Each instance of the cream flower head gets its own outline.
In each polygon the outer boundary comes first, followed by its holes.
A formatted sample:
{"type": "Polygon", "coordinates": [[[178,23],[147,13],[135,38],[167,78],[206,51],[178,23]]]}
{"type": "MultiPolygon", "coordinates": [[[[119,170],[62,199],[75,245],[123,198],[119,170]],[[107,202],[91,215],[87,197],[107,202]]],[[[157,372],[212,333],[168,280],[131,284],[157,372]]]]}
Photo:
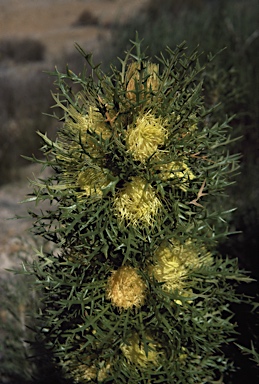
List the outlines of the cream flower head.
{"type": "MultiPolygon", "coordinates": [[[[200,252],[197,248],[190,240],[183,244],[176,240],[172,240],[172,243],[164,242],[159,246],[155,253],[156,264],[150,268],[150,272],[155,277],[157,281],[164,283],[163,288],[168,291],[177,289],[180,291],[183,289],[185,280],[188,275],[188,273],[191,269],[198,268],[204,264],[209,264],[213,261],[210,253],[203,251],[203,256],[200,255],[200,252]]],[[[184,294],[188,298],[189,293],[184,294]]]]}
{"type": "Polygon", "coordinates": [[[136,121],[135,124],[128,126],[126,134],[126,145],[134,160],[139,161],[142,163],[145,163],[147,159],[151,157],[158,150],[159,146],[163,145],[168,135],[168,130],[165,128],[167,124],[165,120],[160,117],[155,117],[150,111],[145,114],[139,116],[136,121]]]}
{"type": "Polygon", "coordinates": [[[145,298],[145,294],[146,286],[144,282],[137,272],[135,268],[128,266],[123,266],[114,271],[108,279],[106,291],[107,297],[111,301],[113,305],[118,307],[122,309],[127,309],[143,305],[145,298]]]}
{"type": "Polygon", "coordinates": [[[149,365],[158,366],[158,358],[160,353],[156,350],[158,345],[151,339],[153,338],[147,337],[148,345],[148,350],[146,354],[143,343],[140,343],[140,340],[136,332],[128,341],[127,343],[121,345],[121,349],[124,355],[129,363],[137,365],[144,368],[149,365]]]}
{"type": "MultiPolygon", "coordinates": [[[[87,114],[79,113],[74,107],[70,107],[68,111],[68,116],[66,120],[65,125],[66,129],[74,134],[75,138],[86,147],[87,152],[89,152],[91,156],[96,157],[100,156],[100,149],[98,145],[96,145],[95,141],[89,132],[93,132],[102,137],[103,141],[107,139],[111,136],[111,132],[109,127],[105,121],[105,119],[102,115],[97,108],[90,106],[87,114]]],[[[76,142],[71,142],[72,147],[76,142]]],[[[78,147],[79,143],[75,146],[78,147]]]]}
{"type": "Polygon", "coordinates": [[[120,222],[125,222],[134,226],[145,225],[143,226],[153,225],[158,213],[160,208],[162,205],[160,201],[157,197],[151,185],[147,184],[145,180],[140,177],[132,177],[132,180],[126,183],[123,189],[119,191],[114,201],[114,207],[115,213],[118,218],[120,222]]]}
{"type": "MultiPolygon", "coordinates": [[[[187,191],[188,186],[190,181],[194,179],[196,177],[195,176],[191,170],[184,161],[172,161],[167,163],[156,165],[155,168],[156,169],[160,171],[160,178],[165,181],[168,180],[178,180],[179,182],[179,188],[183,190],[183,191],[187,191]]],[[[161,159],[162,161],[162,156],[161,159]]]]}
{"type": "Polygon", "coordinates": [[[85,364],[75,360],[74,362],[68,361],[66,364],[70,373],[69,376],[72,377],[75,383],[86,384],[84,383],[92,382],[92,380],[98,380],[98,382],[102,382],[107,378],[108,374],[108,373],[111,369],[111,364],[107,363],[104,362],[106,361],[102,361],[98,364],[102,367],[99,369],[94,365],[88,366],[87,363],[85,364]]]}
{"type": "Polygon", "coordinates": [[[90,167],[84,171],[80,172],[77,179],[77,184],[80,188],[81,192],[80,191],[79,196],[89,196],[102,197],[102,188],[106,187],[108,185],[109,181],[108,181],[106,176],[102,170],[102,169],[96,166],[93,168],[90,167]]]}
{"type": "Polygon", "coordinates": [[[66,126],[71,129],[75,132],[80,132],[83,139],[87,140],[87,136],[86,131],[88,130],[102,136],[104,140],[111,136],[111,132],[108,125],[106,124],[105,119],[96,107],[90,106],[87,114],[79,113],[72,105],[69,109],[69,117],[66,122],[66,126]]]}

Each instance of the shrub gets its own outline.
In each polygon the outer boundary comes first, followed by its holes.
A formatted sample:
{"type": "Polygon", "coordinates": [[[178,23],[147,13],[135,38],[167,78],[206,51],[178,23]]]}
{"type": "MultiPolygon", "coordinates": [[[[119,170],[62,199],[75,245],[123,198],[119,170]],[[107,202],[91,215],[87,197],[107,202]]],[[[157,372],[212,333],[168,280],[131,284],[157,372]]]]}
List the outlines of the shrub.
{"type": "Polygon", "coordinates": [[[73,24],[73,26],[80,27],[85,26],[89,26],[98,25],[99,22],[97,17],[89,10],[85,9],[87,10],[82,11],[78,18],[73,24]]]}
{"type": "Polygon", "coordinates": [[[45,48],[44,44],[37,40],[29,38],[19,39],[15,39],[4,39],[0,40],[0,62],[6,60],[12,60],[17,63],[22,63],[26,62],[43,61],[45,53],[45,48]]]}
{"type": "Polygon", "coordinates": [[[58,93],[54,94],[55,106],[64,113],[63,124],[56,139],[52,141],[47,135],[39,134],[44,141],[45,165],[53,169],[55,174],[36,182],[34,191],[29,200],[55,202],[54,209],[31,214],[34,219],[33,233],[54,242],[59,250],[58,255],[40,250],[37,260],[24,271],[34,276],[41,291],[42,303],[38,331],[48,356],[48,351],[61,375],[75,383],[100,382],[126,383],[169,382],[181,383],[222,381],[226,371],[231,365],[221,352],[222,345],[233,340],[235,329],[229,305],[245,300],[234,289],[238,282],[249,282],[250,278],[238,268],[237,261],[222,257],[216,250],[217,242],[228,234],[226,219],[228,212],[222,210],[221,202],[225,191],[238,167],[238,156],[228,152],[230,124],[231,119],[213,120],[214,108],[207,108],[202,97],[202,83],[204,68],[200,66],[197,51],[187,56],[184,44],[179,45],[174,52],[169,48],[159,57],[159,65],[153,62],[142,51],[138,39],[124,59],[120,59],[120,68],[113,67],[109,77],[78,47],[92,69],[89,77],[84,70],[79,76],[69,69],[63,75],[56,69],[58,93]],[[80,84],[81,90],[71,88],[71,83],[80,84]]]}

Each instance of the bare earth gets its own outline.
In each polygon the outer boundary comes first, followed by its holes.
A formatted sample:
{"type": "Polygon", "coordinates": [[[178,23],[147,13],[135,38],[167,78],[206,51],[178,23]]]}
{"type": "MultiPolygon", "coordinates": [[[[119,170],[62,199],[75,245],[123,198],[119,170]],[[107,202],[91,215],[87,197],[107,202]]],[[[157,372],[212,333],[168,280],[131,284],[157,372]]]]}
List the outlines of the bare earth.
{"type": "MultiPolygon", "coordinates": [[[[36,38],[46,46],[46,60],[55,58],[61,54],[73,51],[75,42],[83,46],[86,51],[98,52],[98,42],[104,37],[109,37],[110,31],[110,25],[118,23],[125,23],[129,17],[135,16],[148,0],[21,0],[0,0],[0,39],[11,38],[36,38]],[[88,10],[98,18],[98,24],[93,26],[76,27],[73,25],[84,10],[88,10]]],[[[17,266],[17,259],[14,255],[19,251],[26,250],[26,241],[20,238],[24,237],[31,243],[33,242],[27,231],[31,224],[28,220],[7,220],[17,215],[25,215],[29,207],[28,204],[19,204],[31,190],[26,177],[33,178],[33,173],[37,176],[40,169],[34,165],[24,169],[23,181],[19,181],[0,187],[0,274],[4,274],[4,269],[17,266]]]]}
{"type": "Polygon", "coordinates": [[[31,165],[23,169],[21,179],[23,181],[19,181],[4,185],[0,189],[0,262],[1,260],[0,269],[0,273],[7,268],[11,268],[18,267],[16,258],[17,254],[24,255],[33,244],[28,228],[32,225],[32,221],[28,219],[14,219],[14,216],[28,216],[27,211],[29,209],[34,210],[34,203],[20,203],[28,197],[27,195],[31,192],[31,187],[28,179],[34,180],[34,177],[39,177],[40,173],[40,168],[36,165],[31,165]]]}
{"type": "Polygon", "coordinates": [[[95,50],[99,38],[105,36],[109,36],[109,25],[116,23],[124,23],[128,18],[136,15],[148,0],[132,0],[128,1],[124,0],[0,0],[0,38],[5,38],[18,37],[22,38],[31,37],[38,39],[46,45],[48,55],[54,56],[59,52],[65,52],[72,49],[75,42],[83,46],[88,50],[95,50]],[[98,25],[94,26],[74,27],[73,25],[85,9],[89,11],[98,18],[98,25]]]}

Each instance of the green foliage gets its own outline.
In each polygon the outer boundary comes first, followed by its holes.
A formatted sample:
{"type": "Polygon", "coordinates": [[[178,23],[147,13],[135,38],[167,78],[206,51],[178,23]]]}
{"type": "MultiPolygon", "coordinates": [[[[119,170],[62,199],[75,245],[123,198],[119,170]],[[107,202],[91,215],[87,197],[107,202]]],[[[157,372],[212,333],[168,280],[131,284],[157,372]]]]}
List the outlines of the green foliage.
{"type": "Polygon", "coordinates": [[[106,75],[81,48],[77,47],[92,69],[89,75],[85,69],[79,76],[67,68],[66,74],[55,70],[57,93],[53,94],[58,115],[54,112],[53,116],[59,118],[61,110],[63,125],[55,141],[42,134],[45,160],[35,160],[55,170],[49,178],[33,181],[34,192],[29,199],[37,203],[47,200],[51,208],[40,213],[30,213],[35,220],[32,232],[55,244],[56,252],[39,252],[35,261],[26,271],[35,276],[42,300],[39,317],[39,333],[44,347],[51,355],[60,374],[75,383],[211,383],[222,378],[231,365],[221,351],[222,345],[236,339],[230,304],[242,301],[235,291],[236,283],[252,281],[237,267],[237,260],[223,259],[215,250],[219,239],[229,234],[226,217],[231,209],[225,210],[219,205],[238,168],[238,155],[229,153],[231,117],[218,122],[213,116],[214,109],[204,104],[202,83],[205,69],[196,50],[187,55],[185,44],[180,44],[173,52],[169,47],[157,59],[158,64],[152,64],[137,39],[120,63],[120,68],[111,67],[111,75],[106,75]]]}
{"type": "Polygon", "coordinates": [[[252,342],[251,344],[251,348],[248,348],[238,345],[243,353],[246,354],[250,355],[251,360],[255,362],[258,366],[259,364],[259,353],[256,351],[254,346],[252,342]]]}

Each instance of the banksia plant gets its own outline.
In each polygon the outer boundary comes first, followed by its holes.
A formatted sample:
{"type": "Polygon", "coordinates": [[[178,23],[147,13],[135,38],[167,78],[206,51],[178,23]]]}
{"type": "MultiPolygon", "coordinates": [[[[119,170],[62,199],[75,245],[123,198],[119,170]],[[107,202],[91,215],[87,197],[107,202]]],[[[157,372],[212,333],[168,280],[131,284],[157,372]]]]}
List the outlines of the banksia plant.
{"type": "Polygon", "coordinates": [[[232,365],[223,354],[221,347],[232,340],[235,332],[230,304],[242,300],[235,292],[236,283],[251,280],[237,267],[237,261],[218,255],[217,241],[228,234],[227,217],[232,207],[226,209],[222,203],[226,187],[231,184],[238,167],[238,155],[229,153],[227,146],[230,141],[230,120],[215,122],[211,118],[214,109],[207,110],[203,99],[202,76],[204,69],[200,65],[197,51],[188,57],[183,43],[173,51],[168,48],[154,62],[142,52],[140,41],[135,41],[118,68],[112,67],[110,75],[106,75],[81,48],[77,47],[92,70],[77,75],[68,68],[66,73],[54,72],[58,91],[53,95],[59,114],[53,114],[63,122],[55,141],[42,134],[44,160],[33,159],[54,170],[48,178],[33,181],[34,191],[29,200],[50,202],[50,208],[40,213],[30,212],[34,219],[33,232],[53,244],[53,251],[46,252],[40,251],[31,266],[25,267],[27,272],[35,276],[42,297],[38,322],[38,331],[45,349],[62,377],[76,383],[211,383],[222,379],[226,370],[232,365]]]}

